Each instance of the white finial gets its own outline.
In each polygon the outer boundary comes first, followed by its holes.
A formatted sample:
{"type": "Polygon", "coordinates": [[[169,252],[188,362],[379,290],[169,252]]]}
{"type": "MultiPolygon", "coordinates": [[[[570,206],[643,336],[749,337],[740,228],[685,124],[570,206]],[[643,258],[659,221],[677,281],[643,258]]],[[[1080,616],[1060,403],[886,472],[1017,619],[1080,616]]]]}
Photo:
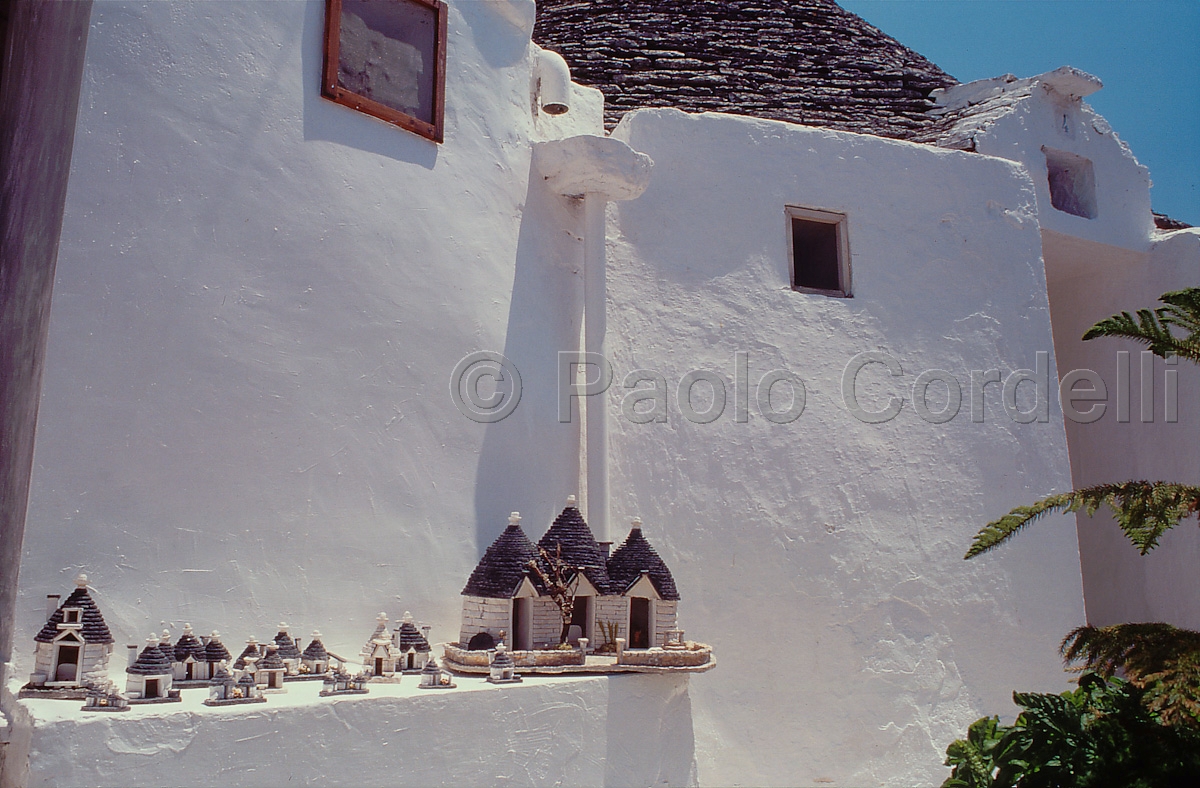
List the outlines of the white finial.
{"type": "Polygon", "coordinates": [[[217,630],[213,630],[210,637],[213,639],[219,639],[219,631],[217,630]]]}
{"type": "Polygon", "coordinates": [[[519,512],[514,511],[510,514],[508,523],[511,525],[518,525],[522,519],[519,512]]]}
{"type": "Polygon", "coordinates": [[[78,588],[86,588],[88,584],[88,579],[87,574],[81,573],[75,578],[75,583],[78,588]]]}
{"type": "Polygon", "coordinates": [[[160,637],[160,642],[164,643],[169,642],[170,638],[170,633],[168,629],[164,628],[162,635],[160,637]]]}
{"type": "Polygon", "coordinates": [[[185,634],[192,634],[193,632],[192,625],[189,623],[185,623],[184,626],[184,630],[183,630],[185,634]]]}
{"type": "Polygon", "coordinates": [[[151,633],[149,637],[146,639],[147,647],[157,647],[159,643],[159,638],[155,634],[151,633]]]}
{"type": "Polygon", "coordinates": [[[318,630],[314,630],[312,633],[311,637],[315,640],[319,640],[321,638],[321,634],[318,630]]]}
{"type": "Polygon", "coordinates": [[[389,620],[385,612],[381,611],[377,617],[377,621],[384,624],[389,620]]]}
{"type": "Polygon", "coordinates": [[[577,500],[576,495],[572,494],[567,496],[567,507],[572,508],[576,507],[577,500]]]}
{"type": "Polygon", "coordinates": [[[285,622],[280,622],[279,626],[279,630],[282,632],[287,633],[288,631],[288,626],[285,622]]]}
{"type": "Polygon", "coordinates": [[[642,521],[640,517],[636,516],[631,520],[631,525],[634,530],[641,530],[642,525],[642,521]]]}
{"type": "Polygon", "coordinates": [[[405,612],[402,618],[402,622],[411,624],[413,621],[413,617],[409,611],[405,611],[405,612]]]}
{"type": "Polygon", "coordinates": [[[251,635],[247,642],[248,645],[256,645],[259,643],[258,642],[255,636],[251,635]]]}

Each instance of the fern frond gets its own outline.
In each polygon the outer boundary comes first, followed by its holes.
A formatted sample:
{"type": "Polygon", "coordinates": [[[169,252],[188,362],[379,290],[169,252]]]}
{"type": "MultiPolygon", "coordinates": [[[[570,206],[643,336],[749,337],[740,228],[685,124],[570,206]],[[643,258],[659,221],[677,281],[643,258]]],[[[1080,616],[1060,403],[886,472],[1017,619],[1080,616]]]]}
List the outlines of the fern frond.
{"type": "Polygon", "coordinates": [[[1155,354],[1165,358],[1174,355],[1196,362],[1200,362],[1200,287],[1164,293],[1159,299],[1167,306],[1152,309],[1142,309],[1133,314],[1125,312],[1110,317],[1097,323],[1084,334],[1083,339],[1089,340],[1101,337],[1117,337],[1131,339],[1144,345],[1155,354]],[[1170,331],[1172,327],[1181,328],[1187,335],[1178,337],[1170,331]]]}
{"type": "Polygon", "coordinates": [[[1108,677],[1119,670],[1123,671],[1131,683],[1145,691],[1144,699],[1148,709],[1158,714],[1163,723],[1170,725],[1183,724],[1200,725],[1200,632],[1176,628],[1166,623],[1130,623],[1103,627],[1085,626],[1071,631],[1061,644],[1060,651],[1066,665],[1077,665],[1077,669],[1094,671],[1108,677]]]}
{"type": "Polygon", "coordinates": [[[1165,482],[1129,481],[1123,483],[1099,485],[1050,496],[1032,504],[1018,507],[999,519],[989,523],[977,533],[964,558],[970,559],[1002,544],[1030,523],[1051,512],[1071,513],[1081,511],[1091,516],[1102,506],[1108,507],[1124,533],[1143,555],[1154,549],[1163,533],[1200,509],[1200,487],[1165,482]]]}

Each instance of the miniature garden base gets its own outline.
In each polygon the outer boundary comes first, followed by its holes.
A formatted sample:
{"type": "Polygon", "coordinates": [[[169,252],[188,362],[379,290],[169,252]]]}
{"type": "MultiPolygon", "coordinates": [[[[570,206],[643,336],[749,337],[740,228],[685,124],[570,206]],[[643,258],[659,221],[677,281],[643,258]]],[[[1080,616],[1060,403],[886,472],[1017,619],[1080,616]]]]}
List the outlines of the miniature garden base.
{"type": "Polygon", "coordinates": [[[495,686],[479,678],[458,678],[457,688],[423,693],[415,683],[372,686],[370,695],[320,698],[319,685],[305,681],[292,686],[290,693],[245,706],[206,707],[207,691],[183,690],[183,703],[137,706],[122,714],[85,714],[77,704],[45,699],[14,701],[14,725],[8,753],[29,763],[24,787],[168,785],[186,788],[223,784],[243,786],[318,785],[388,786],[471,785],[695,785],[697,780],[688,676],[540,677],[510,686],[495,686]]]}
{"type": "Polygon", "coordinates": [[[203,701],[203,705],[210,707],[218,707],[257,703],[264,703],[268,700],[263,697],[256,697],[252,698],[233,698],[218,700],[207,699],[203,701]]]}
{"type": "Polygon", "coordinates": [[[172,690],[172,694],[167,697],[149,698],[144,699],[138,698],[131,698],[127,701],[131,706],[136,705],[151,705],[177,703],[182,702],[181,693],[177,690],[172,690]]]}
{"type": "MultiPolygon", "coordinates": [[[[581,664],[578,651],[562,651],[555,649],[510,652],[518,672],[524,675],[561,675],[578,674],[583,675],[633,673],[701,673],[712,669],[717,665],[711,649],[683,650],[657,648],[644,650],[627,650],[620,658],[615,654],[588,654],[581,664]],[[560,664],[552,664],[554,655],[564,655],[560,664]]],[[[443,667],[459,674],[480,675],[490,673],[490,651],[470,651],[448,643],[444,648],[443,667]]]]}
{"type": "Polygon", "coordinates": [[[323,690],[319,692],[319,697],[330,697],[348,695],[362,695],[369,694],[369,690],[365,689],[349,689],[345,690],[337,690],[331,691],[323,690]]]}
{"type": "Polygon", "coordinates": [[[114,706],[108,705],[102,706],[96,705],[98,706],[87,706],[81,707],[81,711],[86,713],[99,712],[125,712],[130,710],[129,705],[121,706],[114,706]]]}
{"type": "Polygon", "coordinates": [[[86,688],[47,688],[27,684],[19,690],[18,698],[30,698],[57,699],[68,700],[86,700],[88,691],[86,688]]]}

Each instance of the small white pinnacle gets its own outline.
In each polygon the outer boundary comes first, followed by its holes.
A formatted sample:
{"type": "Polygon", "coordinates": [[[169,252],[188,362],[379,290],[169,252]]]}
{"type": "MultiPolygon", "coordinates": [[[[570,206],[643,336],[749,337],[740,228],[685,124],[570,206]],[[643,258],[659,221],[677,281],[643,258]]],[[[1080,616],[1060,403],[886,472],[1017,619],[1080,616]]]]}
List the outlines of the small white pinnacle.
{"type": "Polygon", "coordinates": [[[86,588],[88,583],[88,578],[86,574],[80,573],[75,580],[76,586],[80,588],[86,588]]]}
{"type": "Polygon", "coordinates": [[[508,523],[511,525],[518,525],[522,519],[519,512],[514,511],[510,514],[508,523]]]}
{"type": "Polygon", "coordinates": [[[642,526],[642,521],[640,517],[636,516],[631,520],[631,526],[635,529],[640,530],[642,526]]]}
{"type": "Polygon", "coordinates": [[[575,507],[577,502],[576,495],[572,494],[567,496],[567,507],[575,507]]]}

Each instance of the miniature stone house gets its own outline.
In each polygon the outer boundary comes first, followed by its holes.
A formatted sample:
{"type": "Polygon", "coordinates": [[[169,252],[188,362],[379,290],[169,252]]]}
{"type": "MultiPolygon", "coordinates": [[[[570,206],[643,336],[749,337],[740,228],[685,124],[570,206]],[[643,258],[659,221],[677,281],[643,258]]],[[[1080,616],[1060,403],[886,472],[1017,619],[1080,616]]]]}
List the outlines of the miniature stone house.
{"type": "Polygon", "coordinates": [[[266,655],[256,663],[255,679],[257,684],[268,690],[284,691],[283,680],[286,671],[286,667],[280,655],[280,650],[278,646],[271,644],[266,647],[266,655]]]}
{"type": "Polygon", "coordinates": [[[247,644],[235,662],[233,666],[235,670],[242,670],[246,668],[248,662],[259,659],[265,654],[261,649],[256,637],[252,636],[248,639],[247,644]]]}
{"type": "Polygon", "coordinates": [[[183,633],[172,649],[172,662],[175,681],[198,681],[210,679],[209,665],[206,646],[193,632],[191,624],[187,622],[184,626],[183,633]]]}
{"type": "Polygon", "coordinates": [[[36,687],[69,689],[82,687],[88,684],[99,684],[107,678],[108,659],[112,651],[114,641],[101,613],[88,591],[86,575],[80,574],[76,579],[76,588],[60,606],[55,606],[58,596],[48,596],[48,620],[35,637],[35,668],[30,680],[30,686],[36,687]]]}
{"type": "Polygon", "coordinates": [[[313,631],[312,639],[301,655],[301,672],[312,674],[323,674],[329,669],[329,655],[321,639],[320,631],[313,631]]]}
{"type": "Polygon", "coordinates": [[[274,638],[274,643],[278,646],[279,656],[285,667],[286,675],[298,675],[301,658],[301,654],[298,644],[289,634],[288,626],[284,623],[280,623],[279,630],[274,638]]]}
{"type": "Polygon", "coordinates": [[[361,662],[364,667],[364,672],[370,677],[377,679],[389,679],[395,676],[400,655],[399,650],[394,644],[388,632],[388,618],[385,612],[380,612],[377,618],[377,625],[371,637],[360,652],[361,662]]]}
{"type": "Polygon", "coordinates": [[[209,677],[215,676],[216,668],[222,663],[227,663],[233,658],[220,639],[218,631],[214,630],[208,638],[205,644],[204,654],[204,658],[207,664],[209,677]]]}
{"type": "Polygon", "coordinates": [[[126,668],[127,677],[126,694],[131,700],[149,700],[169,697],[174,675],[172,664],[159,647],[158,637],[152,634],[147,640],[147,644],[134,663],[126,668]]]}
{"type": "Polygon", "coordinates": [[[393,644],[399,653],[400,671],[407,673],[420,673],[431,658],[431,649],[426,636],[415,625],[411,613],[406,611],[399,626],[393,632],[393,644]]]}
{"type": "Polygon", "coordinates": [[[559,643],[563,623],[559,611],[528,567],[540,548],[581,570],[576,578],[577,590],[568,639],[571,643],[585,637],[590,643],[605,642],[610,630],[627,639],[629,649],[664,645],[667,631],[675,629],[679,596],[671,572],[642,534],[640,520],[636,520],[628,538],[610,557],[607,546],[597,542],[571,496],[565,507],[535,548],[521,529],[517,512],[510,516],[509,526],[485,552],[465,587],[460,643],[467,648],[488,648],[494,643],[506,640],[514,651],[550,647],[559,643]]]}

